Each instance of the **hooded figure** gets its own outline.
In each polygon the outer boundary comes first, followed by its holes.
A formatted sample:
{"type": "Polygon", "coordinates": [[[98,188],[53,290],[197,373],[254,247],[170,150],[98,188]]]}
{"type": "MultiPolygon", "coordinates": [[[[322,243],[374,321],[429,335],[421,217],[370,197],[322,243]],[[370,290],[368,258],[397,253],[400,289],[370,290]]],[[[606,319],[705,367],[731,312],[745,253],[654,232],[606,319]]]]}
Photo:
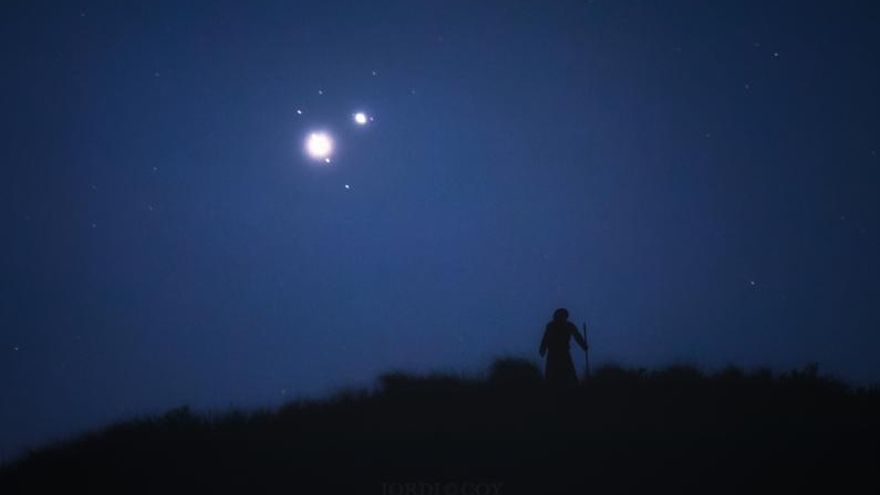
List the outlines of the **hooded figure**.
{"type": "Polygon", "coordinates": [[[545,370],[545,376],[548,383],[557,384],[573,384],[577,382],[576,371],[569,352],[570,338],[573,337],[579,346],[586,352],[587,344],[575,325],[568,321],[569,312],[562,307],[554,311],[553,320],[546,325],[539,352],[542,357],[547,354],[545,370]]]}

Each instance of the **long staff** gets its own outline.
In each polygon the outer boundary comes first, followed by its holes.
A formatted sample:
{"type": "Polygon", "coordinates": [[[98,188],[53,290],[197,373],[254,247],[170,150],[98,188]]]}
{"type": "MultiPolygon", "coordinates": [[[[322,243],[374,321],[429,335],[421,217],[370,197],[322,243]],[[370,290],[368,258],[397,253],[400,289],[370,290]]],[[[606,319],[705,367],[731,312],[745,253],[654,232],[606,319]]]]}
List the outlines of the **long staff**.
{"type": "Polygon", "coordinates": [[[585,350],[585,377],[588,378],[590,377],[589,352],[589,345],[587,339],[587,326],[585,321],[582,325],[584,342],[586,347],[585,350]]]}

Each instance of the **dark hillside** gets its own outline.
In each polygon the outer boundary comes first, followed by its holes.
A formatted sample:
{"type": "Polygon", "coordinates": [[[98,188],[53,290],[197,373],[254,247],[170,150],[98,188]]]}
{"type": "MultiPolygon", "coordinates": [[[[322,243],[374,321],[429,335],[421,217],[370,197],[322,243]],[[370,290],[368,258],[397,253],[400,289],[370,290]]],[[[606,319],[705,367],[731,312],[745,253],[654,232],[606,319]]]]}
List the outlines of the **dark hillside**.
{"type": "Polygon", "coordinates": [[[346,393],[329,400],[292,403],[277,411],[234,412],[214,417],[197,415],[182,407],[159,417],[118,424],[59,445],[49,446],[2,468],[0,493],[112,492],[117,493],[374,493],[378,494],[555,493],[741,493],[772,490],[788,494],[824,488],[832,492],[878,493],[880,461],[880,394],[875,390],[855,390],[808,369],[781,375],[732,369],[710,376],[687,366],[651,371],[606,367],[575,388],[557,390],[544,386],[534,365],[514,360],[496,361],[487,381],[438,375],[387,374],[376,392],[346,393]]]}

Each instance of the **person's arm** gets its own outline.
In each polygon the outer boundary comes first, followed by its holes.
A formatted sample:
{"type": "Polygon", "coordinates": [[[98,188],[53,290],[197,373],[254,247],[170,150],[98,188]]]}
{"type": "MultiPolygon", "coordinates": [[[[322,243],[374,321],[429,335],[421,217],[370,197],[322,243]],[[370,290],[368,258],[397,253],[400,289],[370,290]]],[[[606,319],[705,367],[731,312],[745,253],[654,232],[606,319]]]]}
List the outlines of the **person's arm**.
{"type": "Polygon", "coordinates": [[[570,329],[575,340],[580,347],[586,352],[588,348],[588,345],[582,334],[578,331],[577,327],[573,324],[571,324],[570,329]]]}
{"type": "Polygon", "coordinates": [[[546,327],[542,338],[539,350],[540,357],[544,357],[545,354],[547,350],[547,344],[548,330],[546,327]]]}

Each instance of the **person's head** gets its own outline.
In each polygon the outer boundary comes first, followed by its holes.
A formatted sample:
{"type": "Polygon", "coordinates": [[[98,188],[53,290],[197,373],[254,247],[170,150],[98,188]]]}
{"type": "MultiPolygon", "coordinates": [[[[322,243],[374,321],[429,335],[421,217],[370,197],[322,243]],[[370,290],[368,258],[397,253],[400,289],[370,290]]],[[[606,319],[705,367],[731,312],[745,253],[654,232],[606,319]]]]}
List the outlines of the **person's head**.
{"type": "Polygon", "coordinates": [[[554,311],[553,318],[554,321],[567,321],[569,314],[568,310],[564,308],[559,308],[554,311]]]}

